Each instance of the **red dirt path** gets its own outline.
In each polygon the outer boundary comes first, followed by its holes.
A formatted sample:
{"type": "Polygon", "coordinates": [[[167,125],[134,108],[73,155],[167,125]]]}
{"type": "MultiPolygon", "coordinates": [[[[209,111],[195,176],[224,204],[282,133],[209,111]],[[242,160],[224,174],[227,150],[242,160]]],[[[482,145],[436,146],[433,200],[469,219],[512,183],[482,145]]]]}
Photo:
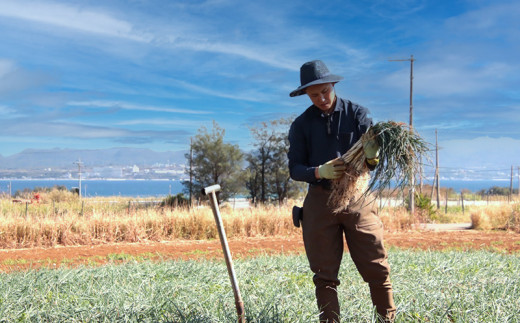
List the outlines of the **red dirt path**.
{"type": "MultiPolygon", "coordinates": [[[[32,269],[43,267],[53,268],[63,266],[73,267],[79,265],[98,265],[110,262],[122,262],[134,259],[151,259],[155,260],[166,259],[177,259],[224,258],[219,240],[205,241],[176,240],[162,242],[148,241],[140,243],[124,243],[82,246],[59,246],[51,248],[7,249],[0,250],[0,271],[7,272],[15,270],[32,269]]],[[[386,247],[440,250],[453,249],[461,250],[484,249],[509,253],[520,253],[520,234],[507,232],[486,232],[471,230],[463,231],[425,231],[391,232],[385,233],[385,243],[386,247]]],[[[291,254],[304,252],[303,242],[300,235],[285,237],[268,237],[235,239],[228,241],[233,258],[240,258],[266,254],[291,254]]]]}

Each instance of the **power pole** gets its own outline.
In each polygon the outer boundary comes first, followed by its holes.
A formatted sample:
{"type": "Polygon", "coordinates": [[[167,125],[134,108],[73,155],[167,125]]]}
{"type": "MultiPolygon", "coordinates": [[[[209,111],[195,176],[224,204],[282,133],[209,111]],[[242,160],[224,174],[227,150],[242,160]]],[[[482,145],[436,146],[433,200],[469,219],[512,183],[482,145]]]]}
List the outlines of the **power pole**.
{"type": "Polygon", "coordinates": [[[435,132],[436,136],[436,166],[435,177],[437,193],[437,209],[441,208],[440,207],[440,191],[439,172],[439,164],[438,147],[438,143],[437,128],[435,132]]]}
{"type": "MultiPolygon", "coordinates": [[[[410,99],[409,116],[409,120],[410,132],[413,132],[413,64],[415,60],[412,54],[409,59],[392,59],[388,61],[410,61],[410,99]]],[[[410,174],[410,192],[409,199],[410,201],[409,206],[409,210],[412,215],[414,214],[414,203],[415,205],[414,196],[414,184],[415,174],[410,174]]],[[[422,174],[419,175],[422,176],[422,174]]]]}
{"type": "Polygon", "coordinates": [[[79,197],[81,200],[82,194],[81,190],[82,192],[81,182],[82,178],[81,177],[81,168],[83,165],[83,164],[79,158],[78,161],[74,163],[78,165],[79,182],[79,197]]]}
{"type": "Polygon", "coordinates": [[[513,201],[512,200],[513,192],[513,164],[511,167],[510,187],[509,202],[513,201]]]}
{"type": "Polygon", "coordinates": [[[190,138],[190,169],[189,173],[190,177],[189,190],[189,200],[190,208],[193,204],[192,203],[192,199],[193,181],[193,157],[192,138],[190,138]]]}

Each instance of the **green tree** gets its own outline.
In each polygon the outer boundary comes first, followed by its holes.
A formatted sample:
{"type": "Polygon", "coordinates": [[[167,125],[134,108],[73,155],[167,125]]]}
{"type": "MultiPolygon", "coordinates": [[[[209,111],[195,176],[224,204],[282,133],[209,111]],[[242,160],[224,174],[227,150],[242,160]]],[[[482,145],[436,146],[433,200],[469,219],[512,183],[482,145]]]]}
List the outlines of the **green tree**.
{"type": "Polygon", "coordinates": [[[487,190],[487,194],[490,195],[499,195],[506,196],[510,194],[509,188],[505,187],[492,186],[492,187],[487,190]]]}
{"type": "Polygon", "coordinates": [[[254,140],[253,144],[257,149],[248,154],[246,158],[249,164],[247,168],[247,174],[248,178],[246,186],[254,203],[259,202],[264,203],[268,200],[267,179],[268,165],[272,157],[274,148],[273,145],[273,141],[275,134],[273,129],[269,127],[269,123],[262,122],[259,127],[253,128],[249,128],[254,140]]]}
{"type": "MultiPolygon", "coordinates": [[[[191,169],[187,169],[187,173],[193,180],[193,191],[195,198],[200,198],[202,188],[212,185],[217,184],[221,185],[221,190],[218,194],[220,202],[226,200],[239,193],[243,190],[243,178],[241,172],[241,167],[243,160],[243,154],[238,146],[224,142],[225,130],[219,127],[217,123],[213,121],[213,130],[209,131],[204,127],[199,128],[197,135],[192,139],[192,154],[186,154],[185,157],[192,166],[191,169]]],[[[189,192],[190,183],[188,181],[183,183],[185,190],[189,192]]]]}
{"type": "Polygon", "coordinates": [[[246,154],[246,158],[248,165],[245,170],[244,175],[246,179],[246,188],[248,192],[253,204],[256,204],[261,198],[261,168],[258,164],[259,159],[257,155],[256,156],[254,152],[246,154]]]}
{"type": "Polygon", "coordinates": [[[248,163],[247,172],[247,182],[246,186],[253,201],[264,203],[270,200],[275,200],[281,203],[287,198],[298,196],[302,190],[302,186],[290,179],[287,155],[289,145],[287,133],[292,119],[283,118],[267,122],[263,122],[257,127],[250,129],[254,142],[255,150],[248,154],[247,159],[248,163]]]}

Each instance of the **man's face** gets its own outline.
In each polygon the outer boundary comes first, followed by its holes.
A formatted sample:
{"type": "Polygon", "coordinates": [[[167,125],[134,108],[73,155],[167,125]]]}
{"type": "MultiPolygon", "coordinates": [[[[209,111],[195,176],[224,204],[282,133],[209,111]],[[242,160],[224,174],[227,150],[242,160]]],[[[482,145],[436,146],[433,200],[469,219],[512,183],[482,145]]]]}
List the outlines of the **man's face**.
{"type": "Polygon", "coordinates": [[[335,94],[334,87],[333,83],[326,83],[324,84],[319,84],[310,86],[306,89],[306,93],[309,97],[314,105],[318,107],[322,111],[326,112],[331,109],[335,102],[335,94]]]}

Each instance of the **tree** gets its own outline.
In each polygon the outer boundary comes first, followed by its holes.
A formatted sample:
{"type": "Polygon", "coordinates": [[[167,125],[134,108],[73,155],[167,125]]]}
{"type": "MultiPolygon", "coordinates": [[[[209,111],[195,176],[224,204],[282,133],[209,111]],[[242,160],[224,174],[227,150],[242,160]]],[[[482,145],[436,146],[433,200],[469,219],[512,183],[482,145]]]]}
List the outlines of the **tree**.
{"type": "Polygon", "coordinates": [[[254,202],[260,202],[264,203],[271,199],[276,200],[281,204],[286,198],[298,196],[303,187],[290,179],[287,156],[289,145],[287,133],[292,119],[281,118],[281,119],[261,123],[258,127],[250,129],[252,135],[255,140],[253,144],[257,149],[248,154],[247,159],[248,163],[247,172],[247,186],[250,195],[254,202]]]}
{"type": "Polygon", "coordinates": [[[271,161],[269,165],[270,167],[269,171],[270,177],[268,181],[268,189],[272,196],[277,199],[280,204],[288,197],[293,197],[300,191],[299,186],[297,183],[291,180],[288,165],[288,159],[287,154],[289,149],[288,132],[291,123],[291,119],[283,119],[271,121],[271,125],[274,129],[271,139],[272,145],[271,161]]]}
{"type": "Polygon", "coordinates": [[[246,188],[248,191],[251,198],[251,203],[256,204],[257,203],[260,195],[261,187],[261,178],[260,180],[261,167],[257,163],[258,160],[254,153],[250,153],[246,155],[246,159],[248,163],[248,167],[245,170],[244,175],[246,179],[246,188]]]}
{"type": "MultiPolygon", "coordinates": [[[[192,167],[185,172],[193,179],[193,192],[196,198],[200,198],[202,189],[211,185],[218,184],[222,187],[218,195],[221,202],[240,192],[243,188],[243,180],[241,177],[241,167],[243,159],[243,154],[238,146],[224,142],[225,130],[219,127],[217,123],[213,121],[213,128],[210,133],[204,126],[200,128],[197,135],[192,139],[192,154],[184,155],[192,167]]],[[[190,186],[190,182],[184,182],[185,191],[189,191],[190,186]]]]}
{"type": "Polygon", "coordinates": [[[493,186],[486,191],[487,195],[497,195],[508,196],[510,193],[510,189],[507,187],[503,187],[493,186]]]}
{"type": "Polygon", "coordinates": [[[254,203],[258,201],[264,203],[267,201],[267,181],[266,174],[268,170],[268,163],[272,157],[272,153],[274,149],[273,144],[274,131],[267,123],[262,122],[258,128],[250,128],[251,133],[255,141],[253,144],[257,149],[248,154],[246,158],[249,163],[248,169],[248,180],[246,185],[252,198],[254,203]]]}

